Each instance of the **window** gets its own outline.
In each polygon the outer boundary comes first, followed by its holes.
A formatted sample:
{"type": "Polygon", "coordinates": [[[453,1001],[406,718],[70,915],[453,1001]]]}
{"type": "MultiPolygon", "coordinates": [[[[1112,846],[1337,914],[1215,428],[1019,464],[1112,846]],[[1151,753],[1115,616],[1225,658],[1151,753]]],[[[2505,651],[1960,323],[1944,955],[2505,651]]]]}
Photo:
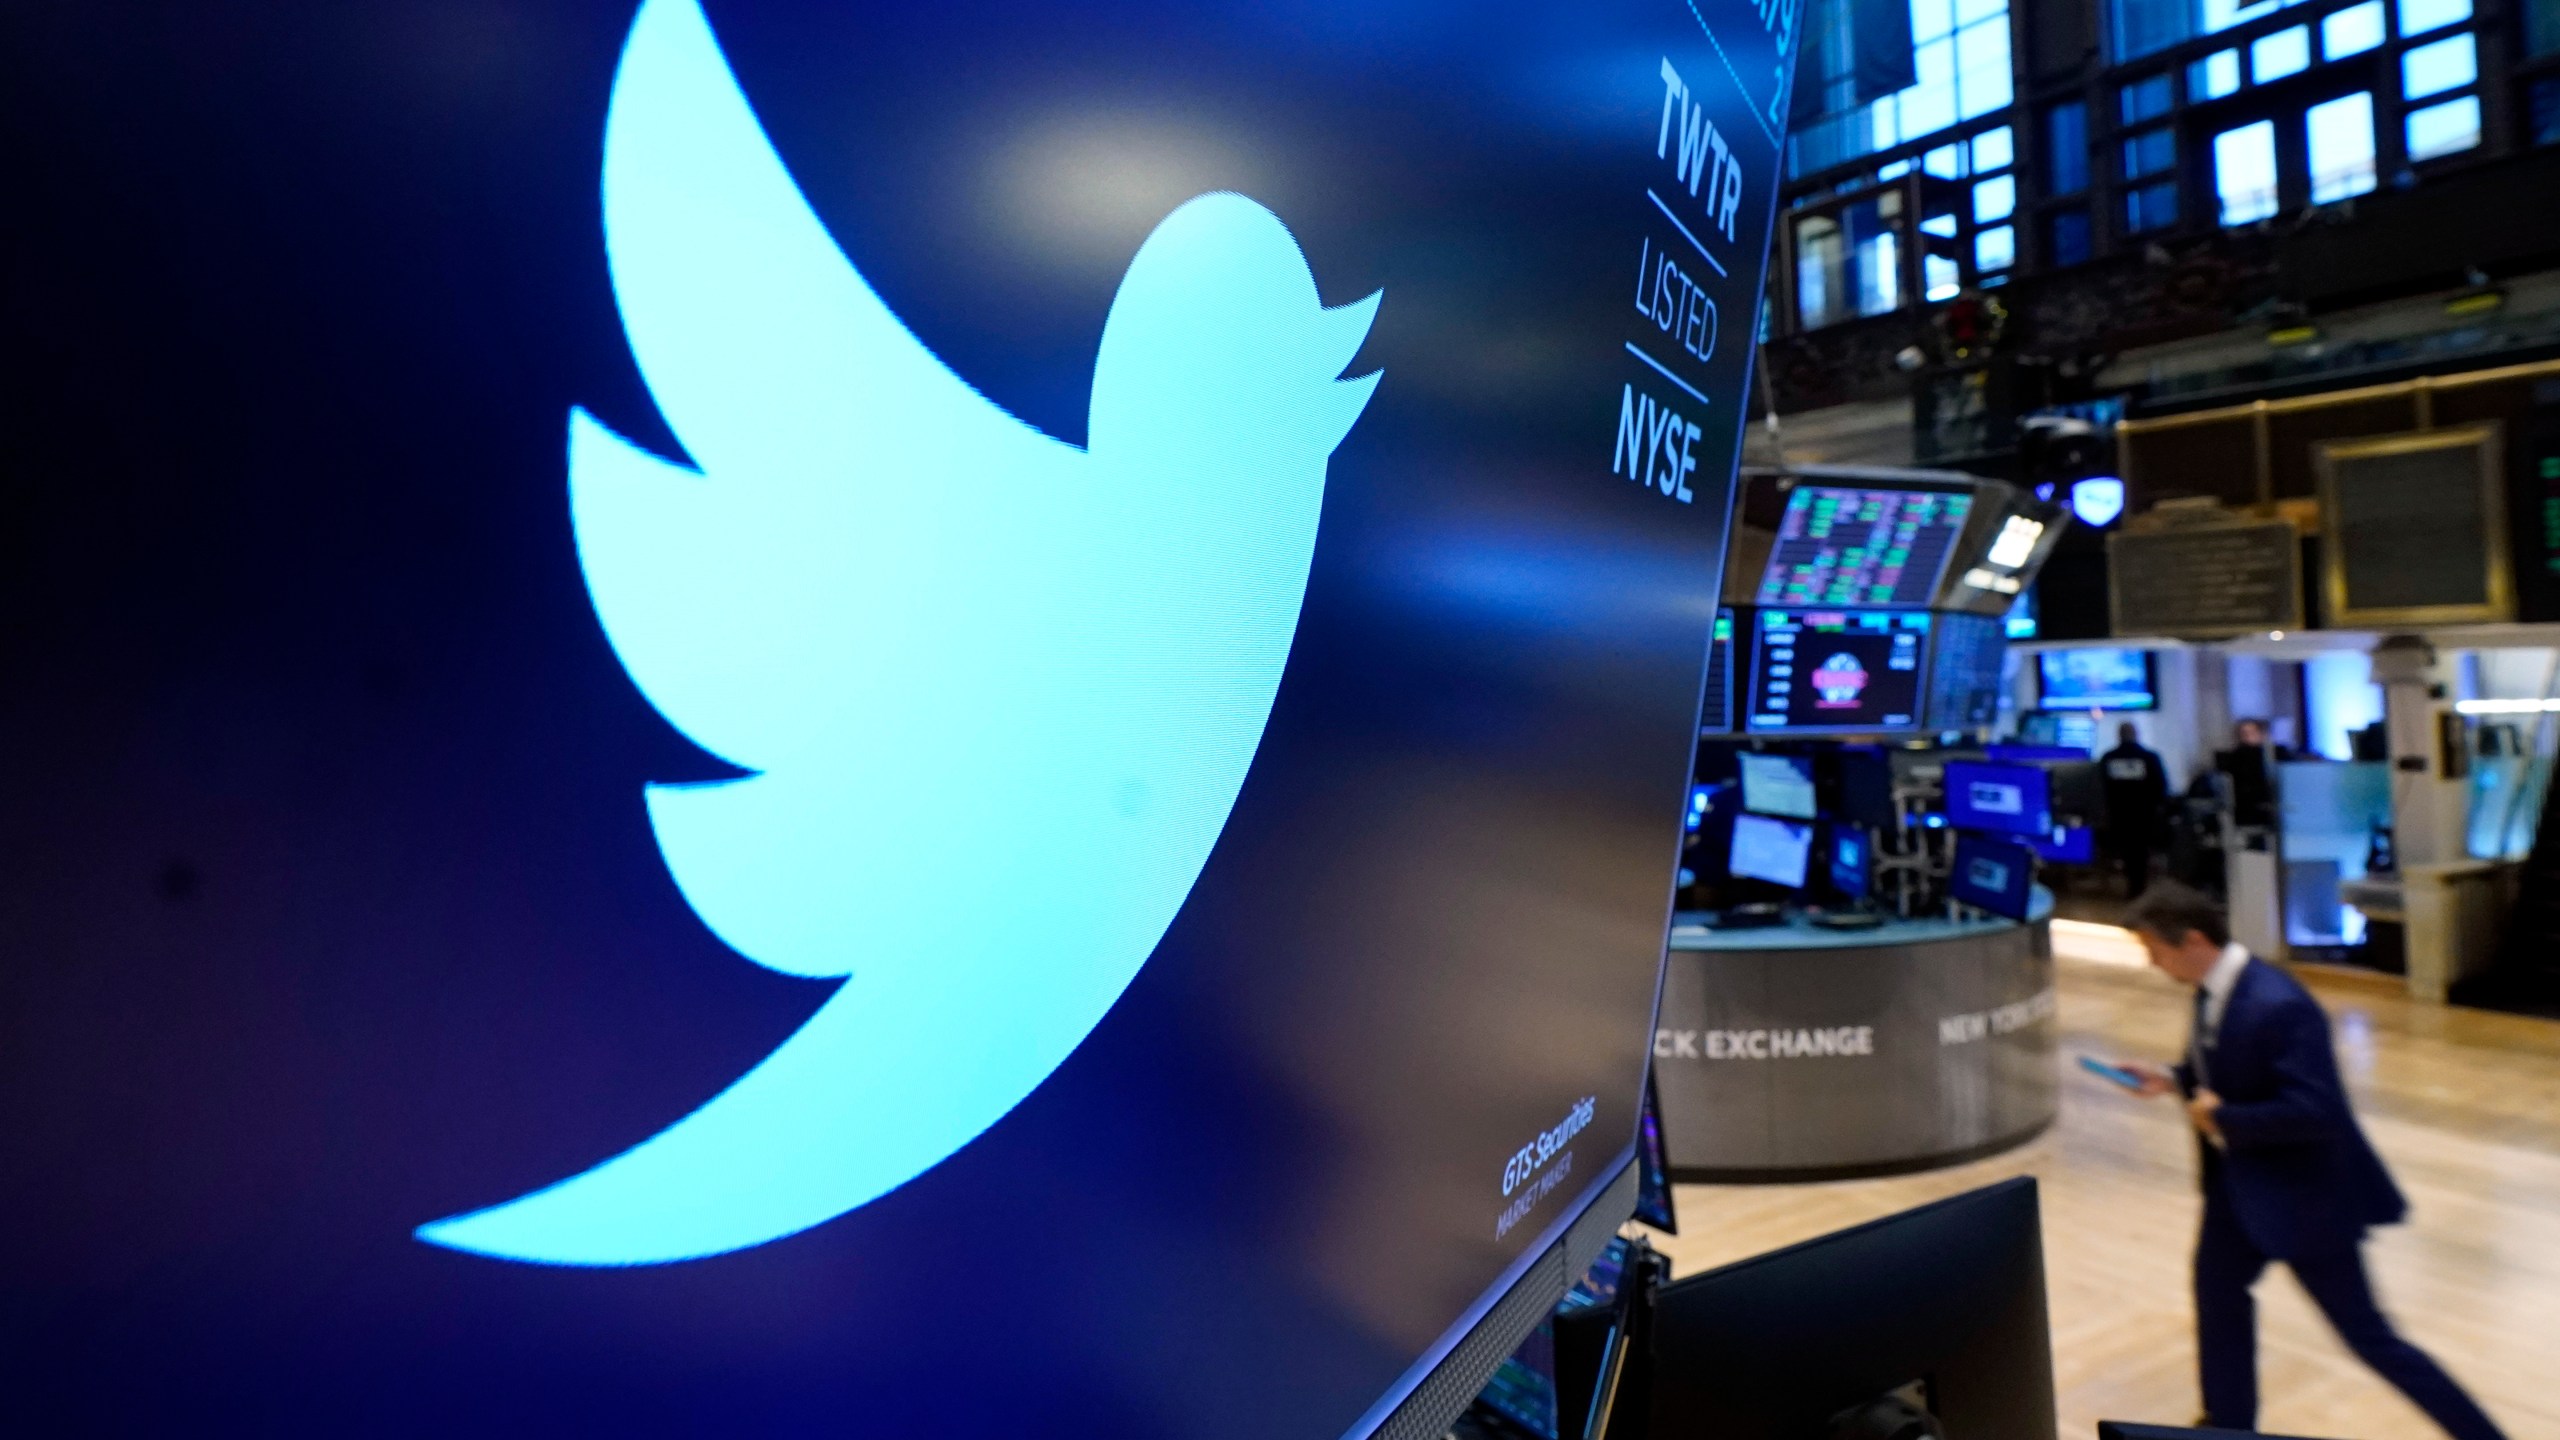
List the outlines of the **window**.
{"type": "Polygon", "coordinates": [[[2013,176],[2003,175],[1978,183],[1974,188],[1973,201],[1974,219],[1979,224],[2003,220],[2009,217],[2015,209],[2015,184],[2013,176]]]}
{"type": "Polygon", "coordinates": [[[2373,127],[2373,102],[2370,92],[2357,92],[2309,108],[2305,118],[2311,201],[2321,205],[2371,191],[2375,185],[2375,141],[2373,127]]]}
{"type": "Polygon", "coordinates": [[[2328,15],[2321,22],[2323,56],[2330,61],[2370,50],[2380,45],[2385,38],[2385,21],[2382,0],[2366,0],[2366,2],[2328,15]]]}
{"type": "Polygon", "coordinates": [[[2128,232],[2137,234],[2169,227],[2178,221],[2178,196],[2175,181],[2164,181],[2145,186],[2127,193],[2125,197],[2128,232]]]}
{"type": "Polygon", "coordinates": [[[2002,225],[1977,232],[1975,239],[1975,255],[1976,269],[1982,273],[2007,269],[2013,264],[2015,257],[2014,227],[2002,225]]]}
{"type": "Polygon", "coordinates": [[[2405,123],[2407,149],[2411,161],[2423,161],[2475,147],[2480,141],[2480,102],[2474,95],[2408,113],[2405,123]]]}
{"type": "Polygon", "coordinates": [[[1960,178],[1967,173],[1965,147],[1957,145],[1940,146],[1928,152],[1923,156],[1922,167],[1927,174],[1949,179],[1960,178]]]}
{"type": "Polygon", "coordinates": [[[2188,94],[2191,102],[2222,98],[2238,91],[2241,86],[2239,52],[2235,49],[2226,49],[2209,55],[2190,64],[2188,68],[2188,94]]]}
{"type": "Polygon", "coordinates": [[[2560,79],[2547,78],[2532,82],[2528,97],[2529,124],[2532,142],[2538,146],[2560,143],[2560,79]]]}
{"type": "Polygon", "coordinates": [[[2560,0],[2528,0],[2524,7],[2524,21],[2525,51],[2528,56],[2537,57],[2560,53],[2560,0]]]}
{"type": "Polygon", "coordinates": [[[2111,0],[2107,7],[2110,50],[2115,61],[2128,61],[2166,49],[2186,38],[2189,30],[2183,0],[2111,0]]]}
{"type": "Polygon", "coordinates": [[[2080,101],[2071,101],[2051,106],[2046,113],[2044,139],[2047,150],[2048,188],[2056,196],[2076,194],[2086,189],[2089,181],[2089,157],[2086,104],[2080,101]]]}
{"type": "Polygon", "coordinates": [[[2174,132],[2168,127],[2160,127],[2132,137],[2123,142],[2123,178],[2132,180],[2170,169],[2175,160],[2174,132]]]}
{"type": "Polygon", "coordinates": [[[2014,134],[2010,126],[2002,126],[1977,135],[1971,143],[1972,167],[1977,174],[2008,168],[2014,158],[2014,134]]]}
{"type": "Polygon", "coordinates": [[[2397,0],[2400,29],[2403,36],[2416,36],[2468,18],[2472,15],[2472,0],[2397,0]]]}
{"type": "MultiPolygon", "coordinates": [[[[1829,107],[1820,118],[1799,124],[1788,141],[1788,174],[1801,177],[1878,151],[1922,139],[1963,121],[1993,114],[2012,103],[2012,79],[2008,0],[1908,0],[1912,25],[1914,84],[1892,94],[1857,104],[1854,81],[1845,76],[1831,78],[1825,93],[1829,107]]],[[[1807,35],[1832,21],[1825,16],[1846,13],[1841,0],[1808,4],[1807,35]]]]}
{"type": "Polygon", "coordinates": [[[2090,216],[2085,208],[2074,207],[2052,213],[2047,219],[2047,251],[2049,263],[2058,268],[2086,262],[2093,254],[2093,237],[2090,216]]]}
{"type": "Polygon", "coordinates": [[[2298,73],[2308,68],[2310,61],[2309,33],[2307,27],[2296,26],[2258,38],[2251,45],[2251,65],[2253,80],[2257,83],[2265,83],[2298,73]]]}
{"type": "Polygon", "coordinates": [[[1890,192],[1845,206],[1833,214],[1806,216],[1795,222],[1797,299],[1800,323],[1808,329],[1893,310],[1901,304],[1901,240],[1885,202],[1899,203],[1899,193],[1890,192]]]}
{"type": "MultiPolygon", "coordinates": [[[[2210,35],[2272,15],[2280,8],[2280,0],[2160,0],[2105,0],[2111,58],[2118,63],[2133,61],[2198,36],[2210,35]]],[[[2467,15],[2469,0],[2403,0],[2408,3],[2461,5],[2467,15]]],[[[2300,0],[2281,0],[2281,5],[2292,5],[2300,0]]]]}
{"type": "Polygon", "coordinates": [[[1961,292],[1960,267],[1954,258],[1935,255],[1923,256],[1923,278],[1925,298],[1932,303],[1954,299],[1961,292]]]}
{"type": "Polygon", "coordinates": [[[2263,120],[2218,134],[2213,140],[2214,180],[2220,208],[2220,223],[2226,227],[2250,223],[2273,216],[2278,209],[2274,125],[2271,120],[2263,120]]]}
{"type": "Polygon", "coordinates": [[[2131,126],[2167,113],[2172,101],[2170,76],[2163,72],[2126,85],[2119,92],[2121,123],[2131,126]]]}
{"type": "Polygon", "coordinates": [[[2467,32],[2407,50],[2402,56],[2403,93],[2407,98],[2416,99],[2469,85],[2477,79],[2476,51],[2473,36],[2467,32]]]}

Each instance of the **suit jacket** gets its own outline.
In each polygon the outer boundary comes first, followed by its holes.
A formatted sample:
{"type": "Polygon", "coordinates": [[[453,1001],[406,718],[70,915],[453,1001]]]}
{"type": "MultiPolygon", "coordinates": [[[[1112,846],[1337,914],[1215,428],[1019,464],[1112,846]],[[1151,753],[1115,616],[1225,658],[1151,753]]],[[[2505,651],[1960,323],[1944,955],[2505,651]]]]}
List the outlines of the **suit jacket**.
{"type": "MultiPolygon", "coordinates": [[[[2222,1185],[2245,1233],[2261,1253],[2282,1261],[2352,1248],[2370,1225],[2395,1223],[2406,1216],[2406,1201],[2356,1121],[2339,1077],[2326,1014],[2299,981],[2281,969],[2253,957],[2240,973],[2205,1061],[2209,1084],[2222,1101],[2217,1116],[2225,1146],[2204,1146],[2204,1185],[2222,1185]]],[[[2199,1082],[2191,1058],[2175,1067],[2181,1090],[2191,1095],[2199,1082]]]]}

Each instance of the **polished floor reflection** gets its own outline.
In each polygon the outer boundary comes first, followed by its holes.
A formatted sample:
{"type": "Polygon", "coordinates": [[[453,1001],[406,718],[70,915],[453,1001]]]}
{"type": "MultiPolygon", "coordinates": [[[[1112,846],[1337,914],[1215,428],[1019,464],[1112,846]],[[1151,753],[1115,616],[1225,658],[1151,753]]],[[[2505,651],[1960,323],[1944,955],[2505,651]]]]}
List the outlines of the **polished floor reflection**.
{"type": "MultiPolygon", "coordinates": [[[[2516,1440],[2560,1440],[2560,1022],[2413,1005],[2374,979],[2310,976],[2334,1018],[2341,1061],[2369,1132],[2413,1202],[2410,1223],[2375,1232],[2367,1254],[2383,1302],[2409,1336],[2455,1372],[2516,1440]]],[[[1949,1170],[1890,1179],[1763,1187],[1679,1186],[1682,1236],[1657,1240],[1684,1275],[2017,1173],[2041,1177],[2062,1436],[2086,1440],[2101,1417],[2189,1423],[2198,1412],[2187,1268],[2199,1212],[2189,1135],[2174,1104],[2139,1100],[2075,1069],[2067,1072],[2060,1121],[2038,1141],[2004,1156],[1949,1170]]],[[[2264,1431],[2354,1440],[2423,1440],[2439,1432],[2348,1354],[2286,1272],[2274,1270],[2259,1286],[2264,1431]]],[[[2058,938],[2063,1061],[2082,1055],[2170,1058],[2183,1042],[2189,1003],[2174,986],[2089,930],[2058,938]]]]}

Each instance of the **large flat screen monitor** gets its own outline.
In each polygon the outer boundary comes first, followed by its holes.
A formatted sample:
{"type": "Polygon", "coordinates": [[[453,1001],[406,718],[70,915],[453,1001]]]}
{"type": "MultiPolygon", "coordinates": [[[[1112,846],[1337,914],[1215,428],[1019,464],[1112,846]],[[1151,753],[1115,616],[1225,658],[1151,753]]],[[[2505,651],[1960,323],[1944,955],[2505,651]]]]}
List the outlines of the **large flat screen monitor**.
{"type": "Polygon", "coordinates": [[[2035,854],[2028,846],[1977,835],[1959,835],[1954,845],[1948,885],[1949,897],[1959,902],[2015,921],[2030,919],[2035,854]]]}
{"type": "Polygon", "coordinates": [[[1758,614],[1746,729],[1756,733],[1869,734],[1913,731],[1921,726],[1922,679],[1933,617],[1922,612],[1761,610],[1758,614]]]}
{"type": "Polygon", "coordinates": [[[2060,710],[2148,711],[2157,708],[2158,699],[2153,656],[2146,650],[2110,647],[2049,650],[2038,653],[2039,702],[2042,708],[2060,710]]]}
{"type": "Polygon", "coordinates": [[[940,3],[64,5],[0,27],[0,143],[9,175],[7,351],[41,381],[0,386],[0,754],[1,1294],[11,1315],[5,1427],[22,1434],[691,1434],[1432,1436],[1633,1205],[1633,1145],[1756,328],[1799,4],[1620,0],[1584,4],[940,3]],[[971,1236],[1002,1236],[1002,1264],[954,1269],[971,1236]],[[1462,1034],[1469,1064],[1415,1063],[1462,1034]]]}
{"type": "Polygon", "coordinates": [[[2036,765],[1951,761],[1944,766],[1945,812],[1949,824],[1959,828],[2023,837],[2041,836],[2052,828],[2052,807],[2048,772],[2036,765]]]}
{"type": "Polygon", "coordinates": [[[1743,808],[1756,814],[1812,821],[1820,813],[1814,765],[1812,757],[1747,751],[1737,755],[1743,808]]]}
{"type": "Polygon", "coordinates": [[[1972,511],[1971,490],[1844,486],[1800,482],[1790,493],[1757,595],[1759,605],[1785,607],[1927,607],[1935,596],[1949,558],[1972,511]]]}
{"type": "Polygon", "coordinates": [[[1735,818],[1729,865],[1730,874],[1739,879],[1756,880],[1796,891],[1805,888],[1814,832],[1812,825],[1745,813],[1735,818]]]}
{"type": "Polygon", "coordinates": [[[1672,1283],[1656,1292],[1648,1435],[1760,1437],[1882,1436],[2030,1437],[2056,1434],[2056,1406],[2036,1182],[2020,1177],[1672,1283]],[[1898,1426],[1887,1417],[1896,1406],[1917,1413],[1898,1426]]]}

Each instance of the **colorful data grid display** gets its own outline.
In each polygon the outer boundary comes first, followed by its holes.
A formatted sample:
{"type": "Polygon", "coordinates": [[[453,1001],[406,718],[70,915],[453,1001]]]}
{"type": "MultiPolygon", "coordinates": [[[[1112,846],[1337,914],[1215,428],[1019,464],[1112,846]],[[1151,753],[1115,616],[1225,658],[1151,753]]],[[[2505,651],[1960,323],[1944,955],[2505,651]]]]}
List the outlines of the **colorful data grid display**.
{"type": "Polygon", "coordinates": [[[1948,557],[1971,509],[1970,494],[1932,491],[1847,489],[1805,485],[1792,492],[1758,597],[1763,605],[1926,606],[1934,596],[1948,557]]]}

